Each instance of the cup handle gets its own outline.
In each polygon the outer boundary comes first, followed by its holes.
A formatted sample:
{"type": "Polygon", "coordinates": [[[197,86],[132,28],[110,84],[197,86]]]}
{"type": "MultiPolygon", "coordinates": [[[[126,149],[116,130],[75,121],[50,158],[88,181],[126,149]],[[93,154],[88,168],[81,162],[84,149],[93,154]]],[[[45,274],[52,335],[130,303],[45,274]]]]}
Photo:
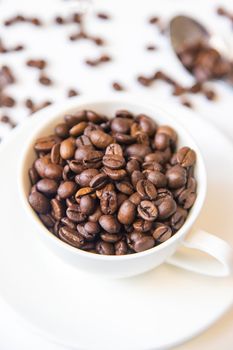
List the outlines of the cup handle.
{"type": "Polygon", "coordinates": [[[174,255],[168,258],[167,263],[198,273],[211,276],[219,277],[223,277],[228,276],[233,274],[233,248],[226,242],[218,237],[211,234],[199,229],[188,235],[174,255]],[[197,251],[190,252],[190,248],[197,251]]]}

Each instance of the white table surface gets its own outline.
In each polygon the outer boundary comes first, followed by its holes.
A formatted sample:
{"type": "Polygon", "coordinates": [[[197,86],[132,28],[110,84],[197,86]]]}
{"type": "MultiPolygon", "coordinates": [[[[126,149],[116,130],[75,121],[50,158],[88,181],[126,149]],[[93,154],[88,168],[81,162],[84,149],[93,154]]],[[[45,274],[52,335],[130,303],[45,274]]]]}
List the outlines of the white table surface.
{"type": "MultiPolygon", "coordinates": [[[[191,84],[194,80],[180,65],[173,55],[167,39],[160,35],[155,28],[147,23],[147,18],[153,15],[158,15],[167,20],[176,13],[185,13],[195,17],[204,23],[210,30],[223,36],[229,44],[230,50],[233,56],[233,28],[227,20],[216,15],[215,10],[218,5],[222,5],[233,12],[233,2],[228,0],[217,1],[213,0],[133,0],[94,0],[94,10],[101,10],[108,13],[112,16],[111,21],[102,21],[91,14],[87,17],[87,29],[96,35],[100,34],[108,41],[104,49],[87,42],[70,42],[65,38],[76,29],[74,25],[61,27],[52,25],[52,20],[55,15],[67,12],[63,0],[42,0],[38,1],[24,0],[0,0],[0,22],[9,17],[19,12],[30,15],[38,15],[44,20],[45,24],[43,28],[34,28],[28,24],[13,26],[9,28],[1,27],[1,37],[8,45],[25,44],[27,50],[14,54],[0,55],[0,64],[9,64],[13,69],[17,78],[17,84],[10,86],[8,90],[18,101],[17,107],[12,110],[5,108],[2,112],[11,115],[17,122],[23,122],[27,117],[27,111],[22,102],[28,97],[32,97],[37,102],[49,99],[56,101],[63,99],[66,95],[67,89],[73,87],[79,90],[82,94],[111,91],[111,83],[116,80],[120,82],[131,92],[151,94],[155,100],[179,99],[171,96],[170,89],[166,84],[158,82],[148,89],[141,86],[136,82],[136,76],[140,74],[149,74],[158,69],[162,69],[184,84],[191,84]],[[54,80],[55,84],[51,87],[39,86],[36,82],[37,72],[25,66],[25,61],[29,58],[44,58],[49,61],[48,73],[54,80]],[[86,58],[94,58],[103,52],[108,53],[113,57],[113,61],[102,66],[94,68],[86,66],[83,62],[86,58]],[[145,51],[145,46],[151,43],[159,47],[159,51],[151,52],[145,51]]],[[[0,350],[27,350],[31,349],[56,350],[65,348],[56,344],[51,343],[28,330],[19,316],[0,298],[0,350]]],[[[210,84],[217,92],[219,97],[217,102],[211,103],[202,96],[189,96],[201,118],[205,118],[216,125],[225,135],[233,140],[233,125],[232,104],[233,92],[231,87],[219,82],[210,84]]],[[[178,350],[192,350],[196,349],[215,350],[223,349],[229,350],[233,349],[233,308],[214,325],[200,336],[175,349],[178,350]]],[[[0,137],[10,137],[9,127],[0,125],[0,137]]]]}

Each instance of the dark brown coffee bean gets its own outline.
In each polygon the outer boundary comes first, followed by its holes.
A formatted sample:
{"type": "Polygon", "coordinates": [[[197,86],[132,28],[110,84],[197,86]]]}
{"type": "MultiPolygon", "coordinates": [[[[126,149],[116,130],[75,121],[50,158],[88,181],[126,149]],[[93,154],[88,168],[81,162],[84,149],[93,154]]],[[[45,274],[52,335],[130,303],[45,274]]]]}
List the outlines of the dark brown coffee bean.
{"type": "Polygon", "coordinates": [[[113,142],[113,138],[109,134],[102,132],[104,131],[99,130],[95,130],[90,133],[90,137],[91,141],[97,148],[104,149],[110,144],[113,142]]]}
{"type": "Polygon", "coordinates": [[[84,167],[81,161],[73,160],[69,161],[68,162],[68,166],[67,164],[64,168],[64,170],[66,166],[67,167],[71,170],[70,171],[76,174],[79,174],[83,172],[84,168],[84,167]]]}
{"type": "Polygon", "coordinates": [[[115,255],[123,255],[127,254],[127,245],[125,241],[121,240],[117,242],[116,242],[114,246],[115,248],[115,255]]]}
{"type": "Polygon", "coordinates": [[[108,168],[109,167],[104,167],[103,170],[106,175],[113,180],[116,181],[122,180],[127,174],[125,170],[123,169],[116,170],[108,168]]]}
{"type": "Polygon", "coordinates": [[[193,178],[192,176],[188,178],[187,184],[187,188],[192,192],[196,192],[197,184],[197,183],[194,177],[193,178]]]}
{"type": "Polygon", "coordinates": [[[40,177],[45,177],[45,170],[48,164],[50,164],[51,160],[49,157],[44,156],[44,157],[37,159],[36,160],[34,164],[36,170],[40,177]]]}
{"type": "Polygon", "coordinates": [[[116,234],[112,234],[105,232],[104,232],[100,234],[101,239],[105,242],[111,243],[115,243],[120,240],[121,240],[122,237],[120,235],[116,234]]]}
{"type": "Polygon", "coordinates": [[[65,199],[73,195],[77,190],[77,184],[75,182],[71,181],[66,181],[62,183],[61,183],[59,187],[57,192],[61,199],[65,199]]]}
{"type": "Polygon", "coordinates": [[[138,205],[139,205],[141,201],[141,197],[138,192],[136,192],[132,194],[129,198],[130,201],[137,206],[138,205]]]}
{"type": "Polygon", "coordinates": [[[65,209],[63,203],[57,199],[55,198],[51,200],[52,214],[55,219],[59,221],[60,220],[61,220],[63,216],[64,218],[65,213],[65,209]]]}
{"type": "Polygon", "coordinates": [[[99,222],[93,222],[89,221],[85,223],[84,227],[85,231],[91,234],[95,234],[95,235],[99,233],[100,231],[100,227],[98,223],[99,222]]]}
{"type": "Polygon", "coordinates": [[[46,214],[49,212],[50,208],[49,200],[42,194],[38,192],[34,192],[29,195],[29,202],[32,207],[37,213],[42,214],[46,214]]]}
{"type": "Polygon", "coordinates": [[[148,180],[156,186],[156,188],[161,188],[166,186],[167,184],[167,180],[166,176],[162,173],[158,171],[149,171],[147,177],[148,180]]]}
{"type": "Polygon", "coordinates": [[[126,169],[129,174],[132,174],[134,170],[140,171],[140,164],[136,159],[132,159],[128,161],[126,165],[126,169]]]}
{"type": "Polygon", "coordinates": [[[143,232],[147,232],[151,230],[153,225],[151,221],[147,221],[142,219],[138,219],[133,223],[133,227],[135,231],[143,232]]]}
{"type": "Polygon", "coordinates": [[[136,188],[137,192],[138,192],[142,199],[151,199],[149,200],[155,199],[157,195],[157,191],[154,185],[148,180],[139,180],[137,183],[136,188]]]}
{"type": "Polygon", "coordinates": [[[191,191],[192,190],[186,189],[179,195],[178,199],[178,203],[185,209],[190,209],[193,205],[195,201],[197,196],[196,193],[191,191]]]}
{"type": "Polygon", "coordinates": [[[100,201],[100,205],[102,213],[107,215],[108,214],[113,214],[116,212],[118,205],[117,196],[115,191],[111,189],[105,188],[104,188],[101,195],[100,201]]]}
{"type": "Polygon", "coordinates": [[[76,147],[75,146],[75,140],[72,138],[67,138],[61,142],[60,149],[60,154],[62,158],[66,160],[69,159],[73,158],[75,151],[76,147]]]}
{"type": "Polygon", "coordinates": [[[59,164],[54,164],[50,163],[45,167],[45,171],[44,173],[45,177],[50,179],[57,180],[61,179],[62,177],[63,170],[62,166],[58,165],[59,164]]]}
{"type": "Polygon", "coordinates": [[[180,165],[184,167],[189,167],[195,164],[196,158],[196,154],[193,150],[188,147],[184,147],[180,149],[179,150],[177,153],[177,160],[180,165]]]}
{"type": "Polygon", "coordinates": [[[157,205],[159,216],[158,214],[159,219],[166,219],[172,215],[176,211],[177,207],[175,200],[174,201],[171,197],[169,198],[164,198],[166,199],[159,201],[161,202],[157,205]]]}
{"type": "Polygon", "coordinates": [[[125,225],[129,225],[132,224],[135,219],[136,213],[136,205],[134,204],[129,200],[125,200],[121,205],[118,212],[118,218],[119,222],[125,225]]]}
{"type": "Polygon", "coordinates": [[[88,221],[94,222],[98,222],[103,213],[102,212],[100,208],[101,207],[96,207],[95,212],[94,210],[93,214],[89,215],[88,219],[90,220],[88,221]]]}
{"type": "Polygon", "coordinates": [[[61,160],[60,155],[60,143],[58,143],[54,145],[51,150],[51,162],[55,164],[60,164],[61,160]]]}
{"type": "Polygon", "coordinates": [[[175,213],[171,216],[170,221],[172,229],[175,231],[179,230],[183,225],[186,219],[188,214],[187,210],[184,209],[180,207],[177,207],[177,209],[175,213]]]}
{"type": "Polygon", "coordinates": [[[166,149],[169,145],[169,141],[170,139],[168,135],[164,133],[158,133],[155,135],[154,142],[155,146],[157,150],[162,151],[166,149]]]}
{"type": "Polygon", "coordinates": [[[70,135],[73,137],[77,137],[83,134],[84,131],[88,124],[86,123],[88,122],[83,121],[73,126],[69,131],[70,135]]]}
{"type": "Polygon", "coordinates": [[[40,219],[47,228],[51,228],[54,227],[55,223],[55,219],[53,218],[51,214],[39,214],[40,219]]]}
{"type": "Polygon", "coordinates": [[[96,233],[92,231],[93,232],[87,232],[85,229],[84,225],[82,224],[78,224],[77,226],[77,230],[79,234],[85,238],[85,240],[89,241],[93,241],[96,237],[97,235],[96,233]]]}
{"type": "Polygon", "coordinates": [[[143,200],[138,206],[137,208],[139,216],[144,220],[153,221],[157,218],[158,214],[158,210],[156,206],[151,202],[147,200],[143,200]]]}
{"type": "Polygon", "coordinates": [[[128,118],[123,118],[119,117],[114,119],[113,119],[111,124],[111,128],[113,132],[119,133],[126,134],[130,132],[130,128],[133,123],[133,120],[128,118]]]}
{"type": "Polygon", "coordinates": [[[53,195],[57,193],[58,185],[58,184],[55,180],[49,179],[44,178],[44,179],[39,180],[36,185],[37,190],[42,193],[49,196],[49,195],[53,195]]]}
{"type": "Polygon", "coordinates": [[[122,182],[117,182],[116,185],[117,190],[125,194],[129,195],[133,194],[134,190],[134,189],[130,182],[128,181],[120,181],[122,182]]]}
{"type": "Polygon", "coordinates": [[[74,222],[80,223],[85,221],[87,217],[83,212],[81,212],[80,206],[76,204],[72,204],[74,205],[69,206],[66,211],[66,214],[69,219],[74,222]]]}
{"type": "Polygon", "coordinates": [[[104,187],[106,185],[107,181],[107,175],[103,173],[100,173],[96,175],[91,179],[90,183],[90,187],[92,187],[94,189],[100,189],[104,187]]]}
{"type": "Polygon", "coordinates": [[[87,118],[86,111],[80,111],[73,114],[69,114],[64,116],[64,119],[68,126],[71,127],[72,127],[80,122],[85,121],[87,121],[87,118]]]}
{"type": "Polygon", "coordinates": [[[136,188],[136,186],[138,182],[143,180],[144,178],[144,174],[140,171],[136,170],[132,172],[131,177],[131,181],[134,187],[136,188]]]}
{"type": "Polygon", "coordinates": [[[94,198],[87,194],[87,195],[82,196],[80,200],[80,208],[82,213],[86,215],[90,215],[94,212],[96,204],[96,202],[94,198]]]}
{"type": "Polygon", "coordinates": [[[121,144],[127,144],[125,145],[133,144],[136,140],[136,138],[130,135],[126,134],[119,133],[115,133],[114,136],[117,142],[121,144]]]}
{"type": "Polygon", "coordinates": [[[96,249],[99,254],[104,255],[114,255],[115,251],[114,249],[114,245],[111,243],[106,242],[102,241],[98,241],[96,245],[96,249]]]}
{"type": "Polygon", "coordinates": [[[118,169],[122,168],[125,164],[125,160],[122,156],[118,155],[114,154],[116,155],[105,155],[103,158],[103,165],[111,169],[118,169]]]}
{"type": "Polygon", "coordinates": [[[39,180],[39,175],[36,170],[35,167],[33,167],[29,169],[29,174],[30,180],[32,185],[35,185],[39,180]]]}
{"type": "Polygon", "coordinates": [[[60,238],[65,242],[77,248],[81,248],[84,245],[85,241],[83,237],[75,230],[68,228],[70,227],[65,226],[61,228],[60,227],[59,234],[58,232],[60,238]]]}
{"type": "Polygon", "coordinates": [[[159,126],[157,130],[157,134],[164,133],[162,134],[166,134],[173,143],[176,143],[177,137],[177,135],[174,129],[167,125],[161,125],[163,126],[159,126]]]}
{"type": "Polygon", "coordinates": [[[121,109],[122,110],[117,110],[115,113],[115,117],[117,118],[119,117],[132,119],[134,116],[131,112],[127,110],[121,109]]]}
{"type": "Polygon", "coordinates": [[[115,155],[123,157],[123,152],[122,148],[119,144],[115,143],[110,144],[106,149],[105,154],[106,155],[115,155]]]}
{"type": "Polygon", "coordinates": [[[68,124],[64,123],[59,123],[61,124],[57,124],[55,128],[55,134],[59,137],[63,139],[68,137],[69,135],[69,128],[68,124]]]}
{"type": "Polygon", "coordinates": [[[127,155],[132,157],[133,156],[137,156],[143,158],[149,153],[151,153],[151,148],[149,146],[142,144],[132,144],[126,148],[126,153],[127,155]]]}
{"type": "Polygon", "coordinates": [[[98,170],[96,169],[87,169],[83,171],[80,174],[75,177],[75,180],[80,186],[85,187],[93,187],[91,186],[90,186],[90,182],[95,176],[99,174],[98,170]]]}
{"type": "Polygon", "coordinates": [[[61,219],[61,223],[70,228],[74,230],[76,229],[76,227],[75,223],[71,221],[68,217],[64,217],[61,219]]]}
{"type": "Polygon", "coordinates": [[[139,123],[141,131],[149,135],[150,136],[154,135],[155,132],[157,128],[157,125],[154,120],[147,116],[143,114],[139,114],[136,119],[140,122],[139,123]]]}
{"type": "Polygon", "coordinates": [[[91,142],[89,137],[85,135],[83,135],[79,137],[76,140],[76,146],[79,148],[85,146],[90,146],[92,148],[93,146],[91,142]]]}
{"type": "Polygon", "coordinates": [[[100,124],[108,120],[107,119],[105,116],[98,114],[93,111],[88,110],[87,112],[86,110],[86,113],[88,121],[96,124],[100,124]]]}
{"type": "Polygon", "coordinates": [[[162,243],[169,239],[172,235],[172,231],[170,227],[164,224],[161,224],[154,230],[153,235],[154,239],[159,242],[162,243]]]}
{"type": "Polygon", "coordinates": [[[102,164],[102,161],[103,155],[101,151],[90,150],[90,148],[88,152],[86,155],[83,160],[83,164],[88,168],[100,168],[102,164]]]}
{"type": "Polygon", "coordinates": [[[146,234],[139,233],[133,232],[135,233],[130,234],[128,238],[128,243],[131,248],[136,252],[141,252],[151,248],[155,245],[155,241],[154,241],[153,237],[145,235],[146,234]]]}
{"type": "Polygon", "coordinates": [[[111,215],[102,215],[99,220],[99,223],[103,229],[109,233],[114,234],[114,233],[118,233],[120,230],[121,226],[119,222],[116,218],[115,216],[111,215]]]}
{"type": "Polygon", "coordinates": [[[48,137],[44,137],[37,140],[34,146],[34,149],[38,152],[49,152],[52,148],[58,141],[57,137],[53,135],[52,135],[48,137]]]}
{"type": "Polygon", "coordinates": [[[166,172],[166,176],[168,181],[168,186],[173,189],[176,189],[185,185],[187,181],[187,174],[185,169],[179,165],[178,164],[173,166],[166,172]]]}

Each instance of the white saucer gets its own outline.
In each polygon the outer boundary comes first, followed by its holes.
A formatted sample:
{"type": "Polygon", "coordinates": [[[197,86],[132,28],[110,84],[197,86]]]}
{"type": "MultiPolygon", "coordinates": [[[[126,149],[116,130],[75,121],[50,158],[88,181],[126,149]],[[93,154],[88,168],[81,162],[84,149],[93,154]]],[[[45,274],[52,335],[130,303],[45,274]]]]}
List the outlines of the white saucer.
{"type": "MultiPolygon", "coordinates": [[[[166,265],[141,276],[123,280],[108,280],[93,277],[67,265],[48,250],[33,232],[33,227],[23,212],[18,197],[16,175],[18,156],[22,145],[32,129],[37,127],[41,119],[35,117],[13,133],[12,138],[1,147],[0,158],[0,211],[1,215],[0,236],[0,293],[5,300],[36,329],[42,334],[57,342],[80,349],[95,350],[146,350],[165,349],[181,343],[203,331],[221,316],[233,302],[233,278],[218,279],[199,275],[166,265]]],[[[233,225],[232,206],[233,201],[232,186],[233,162],[233,146],[222,134],[211,125],[197,117],[192,111],[176,106],[177,119],[190,130],[201,148],[206,162],[209,186],[206,204],[197,223],[204,229],[220,236],[233,245],[232,229],[233,225]]],[[[172,104],[165,109],[171,112],[175,111],[172,104]]]]}

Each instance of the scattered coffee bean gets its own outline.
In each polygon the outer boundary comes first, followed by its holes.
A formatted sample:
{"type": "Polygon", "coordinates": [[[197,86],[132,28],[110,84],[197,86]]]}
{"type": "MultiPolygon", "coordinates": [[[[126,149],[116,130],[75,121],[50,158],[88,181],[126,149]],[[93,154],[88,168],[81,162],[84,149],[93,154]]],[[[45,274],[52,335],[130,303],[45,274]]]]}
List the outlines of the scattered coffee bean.
{"type": "Polygon", "coordinates": [[[44,59],[29,59],[26,63],[27,66],[30,67],[36,68],[40,70],[44,69],[46,67],[47,63],[44,59]]]}
{"type": "Polygon", "coordinates": [[[44,73],[39,76],[39,81],[42,85],[49,86],[53,84],[52,80],[46,75],[44,73]]]}
{"type": "Polygon", "coordinates": [[[103,63],[111,61],[111,57],[108,55],[102,55],[98,58],[94,59],[86,59],[85,62],[87,65],[92,66],[97,66],[103,63]]]}
{"type": "Polygon", "coordinates": [[[41,26],[42,24],[41,20],[39,18],[35,17],[27,17],[23,15],[19,14],[19,15],[14,16],[4,21],[4,25],[7,26],[11,26],[17,23],[30,23],[36,26],[41,26]]]}
{"type": "Polygon", "coordinates": [[[146,50],[149,51],[157,51],[158,50],[157,46],[150,44],[146,46],[146,50]]]}
{"type": "Polygon", "coordinates": [[[79,95],[79,92],[77,90],[73,89],[69,89],[67,93],[67,95],[69,98],[74,97],[79,95]]]}
{"type": "Polygon", "coordinates": [[[103,12],[98,12],[97,14],[96,12],[96,17],[103,20],[109,20],[110,18],[111,17],[107,14],[103,12]]]}
{"type": "MultiPolygon", "coordinates": [[[[64,121],[57,124],[54,129],[54,134],[36,139],[34,147],[37,157],[29,170],[29,175],[32,186],[29,196],[29,202],[45,226],[55,235],[65,242],[79,249],[94,253],[112,255],[120,255],[140,252],[151,248],[166,241],[182,227],[188,215],[188,211],[195,202],[197,186],[194,176],[194,168],[196,161],[196,153],[188,147],[177,148],[177,135],[175,130],[167,125],[158,125],[146,115],[140,114],[134,116],[131,112],[123,110],[117,111],[114,118],[109,121],[105,116],[92,111],[85,110],[64,116],[64,121]]],[[[34,109],[33,101],[27,100],[27,108],[34,109]]]]}
{"type": "Polygon", "coordinates": [[[122,84],[118,82],[113,82],[112,84],[112,88],[116,91],[124,91],[125,90],[122,84]]]}

